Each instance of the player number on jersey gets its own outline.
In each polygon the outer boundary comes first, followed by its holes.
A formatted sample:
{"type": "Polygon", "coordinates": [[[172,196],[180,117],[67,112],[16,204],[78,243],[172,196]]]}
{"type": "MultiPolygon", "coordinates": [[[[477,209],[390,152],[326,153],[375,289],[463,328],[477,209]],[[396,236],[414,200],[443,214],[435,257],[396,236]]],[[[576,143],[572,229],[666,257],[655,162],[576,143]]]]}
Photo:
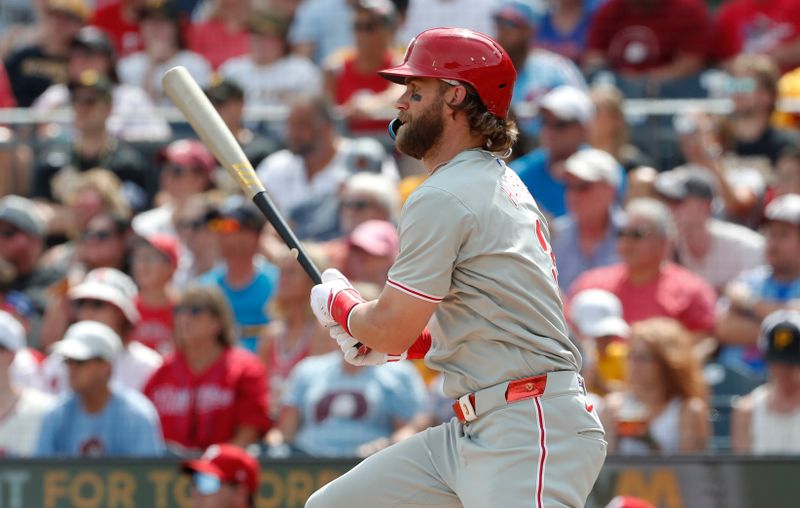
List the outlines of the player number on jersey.
{"type": "Polygon", "coordinates": [[[556,284],[558,283],[558,274],[556,266],[556,261],[555,256],[543,233],[542,227],[540,222],[537,218],[536,223],[536,233],[538,240],[540,246],[544,253],[549,254],[552,264],[551,269],[551,273],[556,284]]]}

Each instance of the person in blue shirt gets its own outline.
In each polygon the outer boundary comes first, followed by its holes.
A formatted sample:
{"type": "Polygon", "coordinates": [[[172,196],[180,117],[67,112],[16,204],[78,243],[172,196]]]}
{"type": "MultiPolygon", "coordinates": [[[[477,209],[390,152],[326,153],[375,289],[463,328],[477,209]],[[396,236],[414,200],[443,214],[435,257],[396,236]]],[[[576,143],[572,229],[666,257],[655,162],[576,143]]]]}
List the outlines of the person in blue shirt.
{"type": "Polygon", "coordinates": [[[723,347],[718,360],[725,365],[742,368],[756,375],[766,375],[766,366],[757,345],[761,322],[772,312],[784,309],[800,309],[800,194],[785,194],[774,199],[765,209],[766,264],[744,272],[726,287],[722,304],[724,311],[717,320],[716,335],[723,347]]]}
{"type": "Polygon", "coordinates": [[[603,0],[554,0],[550,2],[550,7],[542,17],[539,29],[537,33],[535,42],[537,46],[542,47],[566,57],[578,64],[586,51],[589,29],[598,6],[603,3],[603,0]]]}
{"type": "Polygon", "coordinates": [[[210,220],[208,226],[217,236],[222,262],[198,279],[199,284],[208,286],[213,285],[218,286],[231,306],[238,329],[240,345],[253,353],[257,350],[258,337],[269,320],[266,309],[274,294],[277,284],[279,273],[277,268],[258,255],[260,234],[266,222],[262,214],[250,203],[240,196],[233,196],[223,203],[218,216],[210,220]]]}
{"type": "Polygon", "coordinates": [[[64,456],[69,457],[125,456],[158,456],[164,454],[164,445],[158,416],[154,407],[143,395],[132,390],[110,385],[114,359],[122,352],[122,339],[109,327],[96,321],[81,321],[70,326],[61,340],[54,345],[53,353],[63,356],[69,372],[69,383],[72,391],[60,399],[55,407],[44,416],[35,454],[40,457],[64,456]]]}
{"type": "Polygon", "coordinates": [[[336,352],[310,357],[301,361],[292,372],[284,399],[284,408],[279,426],[284,441],[301,454],[326,457],[343,457],[366,456],[418,431],[427,426],[429,406],[426,390],[420,374],[413,365],[407,362],[388,363],[383,365],[358,367],[345,362],[340,353],[336,352]]]}

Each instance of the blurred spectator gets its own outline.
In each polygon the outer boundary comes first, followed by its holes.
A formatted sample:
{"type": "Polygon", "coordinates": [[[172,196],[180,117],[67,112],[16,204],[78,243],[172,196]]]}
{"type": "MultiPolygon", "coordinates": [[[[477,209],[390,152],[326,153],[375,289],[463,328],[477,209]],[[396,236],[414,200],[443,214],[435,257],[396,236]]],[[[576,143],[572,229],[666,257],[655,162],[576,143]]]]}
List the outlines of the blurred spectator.
{"type": "Polygon", "coordinates": [[[142,39],[143,49],[119,60],[118,65],[119,80],[123,83],[144,89],[154,103],[161,106],[171,106],[172,102],[164,93],[161,80],[167,70],[176,66],[184,66],[202,88],[210,83],[212,71],[209,63],[201,55],[185,49],[180,13],[176,4],[171,0],[147,0],[137,13],[137,18],[142,39]]]}
{"type": "MultiPolygon", "coordinates": [[[[71,43],[68,62],[68,80],[79,82],[83,73],[92,72],[110,79],[112,86],[112,110],[106,126],[112,135],[128,141],[144,141],[163,140],[169,137],[171,132],[168,124],[156,111],[153,103],[140,85],[120,84],[116,69],[116,58],[111,41],[102,31],[95,27],[87,26],[80,30],[71,43]]],[[[70,106],[70,91],[66,84],[60,83],[51,85],[32,105],[32,110],[43,115],[70,106]]],[[[46,137],[58,137],[64,139],[73,139],[75,135],[68,123],[60,124],[51,121],[40,126],[40,133],[46,137]]]]}
{"type": "Polygon", "coordinates": [[[286,143],[288,148],[269,155],[257,168],[258,175],[278,207],[294,222],[295,232],[299,238],[329,239],[337,234],[338,191],[341,184],[352,174],[362,171],[380,173],[396,181],[398,177],[397,168],[394,161],[377,141],[367,138],[352,139],[340,137],[335,130],[333,112],[329,103],[320,97],[304,97],[293,101],[287,121],[286,143]]]}
{"type": "Polygon", "coordinates": [[[709,50],[710,32],[710,22],[705,4],[699,0],[610,0],[598,8],[590,28],[588,42],[589,50],[584,57],[584,66],[589,72],[602,68],[608,68],[626,77],[642,77],[658,81],[676,80],[694,75],[702,70],[709,50]]]}
{"type": "Polygon", "coordinates": [[[610,453],[633,454],[652,454],[697,453],[705,450],[711,433],[707,401],[708,393],[701,367],[692,352],[693,340],[691,334],[676,321],[666,318],[654,318],[632,325],[628,351],[627,386],[624,391],[608,394],[602,415],[610,453]]]}
{"type": "Polygon", "coordinates": [[[677,228],[677,240],[675,246],[675,261],[701,277],[718,290],[722,290],[727,283],[746,270],[763,263],[765,241],[761,235],[746,227],[712,218],[712,202],[715,196],[714,183],[705,171],[677,168],[660,174],[655,181],[655,189],[669,207],[677,228]]]}
{"type": "Polygon", "coordinates": [[[728,62],[741,53],[770,55],[784,70],[800,65],[800,13],[794,0],[731,0],[722,4],[716,15],[712,47],[712,57],[728,62]]]}
{"type": "Polygon", "coordinates": [[[604,508],[657,508],[652,503],[640,498],[632,496],[615,496],[604,508]]]}
{"type": "Polygon", "coordinates": [[[139,290],[135,302],[140,318],[131,333],[132,340],[137,341],[166,356],[174,352],[173,327],[173,313],[177,298],[172,288],[171,281],[179,262],[179,244],[176,237],[165,234],[156,234],[138,240],[133,247],[131,256],[132,276],[139,290]]]}
{"type": "MultiPolygon", "coordinates": [[[[163,363],[160,355],[142,344],[132,339],[132,333],[141,318],[136,306],[138,291],[132,279],[124,273],[113,268],[98,268],[89,272],[81,283],[69,290],[67,294],[71,307],[69,315],[75,322],[84,321],[97,321],[111,328],[121,341],[122,347],[114,361],[113,384],[140,392],[152,373],[163,363]]],[[[43,368],[47,389],[55,393],[62,393],[66,388],[64,367],[58,355],[51,355],[44,363],[43,368]]]]}
{"type": "Polygon", "coordinates": [[[399,236],[396,228],[392,223],[379,220],[368,220],[355,227],[347,239],[348,245],[347,254],[342,271],[351,281],[364,282],[383,287],[388,277],[388,272],[395,260],[399,252],[399,236]]]}
{"type": "Polygon", "coordinates": [[[725,346],[720,355],[720,362],[732,366],[743,367],[758,374],[764,374],[764,364],[756,345],[759,332],[759,324],[772,312],[787,308],[795,308],[800,297],[800,194],[785,194],[772,201],[765,209],[766,264],[744,272],[727,286],[724,293],[727,308],[717,320],[716,337],[725,346]]]}
{"type": "Polygon", "coordinates": [[[582,90],[567,85],[554,88],[542,98],[539,104],[539,112],[541,123],[540,147],[513,162],[511,166],[518,174],[543,211],[557,217],[566,214],[566,205],[564,197],[565,189],[563,178],[564,161],[587,143],[588,128],[595,114],[594,107],[586,93],[582,90]]]}
{"type": "Polygon", "coordinates": [[[204,193],[190,197],[182,208],[175,210],[172,219],[179,238],[183,247],[178,269],[173,280],[177,288],[183,288],[191,281],[212,269],[219,260],[219,248],[216,236],[208,227],[208,222],[216,213],[216,203],[211,193],[204,193]]]}
{"type": "Polygon", "coordinates": [[[0,59],[0,108],[12,108],[17,106],[16,100],[9,78],[2,61],[0,59]]]}
{"type": "Polygon", "coordinates": [[[541,126],[539,117],[535,114],[536,106],[546,93],[559,86],[568,85],[582,90],[586,90],[586,84],[579,70],[569,59],[540,48],[531,48],[531,41],[535,38],[541,16],[529,0],[503,0],[493,14],[497,41],[507,52],[513,63],[517,73],[512,100],[512,105],[519,127],[528,135],[534,137],[538,135],[541,126]]]}
{"type": "Polygon", "coordinates": [[[84,0],[48,0],[44,11],[43,28],[38,43],[12,51],[3,61],[18,107],[28,107],[52,84],[67,82],[67,59],[71,41],[86,21],[90,14],[90,9],[84,0]]]}
{"type": "Polygon", "coordinates": [[[772,190],[776,196],[787,194],[800,194],[800,148],[794,147],[790,147],[783,151],[775,167],[775,178],[772,185],[772,190]]]}
{"type": "Polygon", "coordinates": [[[114,363],[122,351],[122,344],[118,335],[110,328],[102,323],[91,321],[81,321],[68,328],[63,339],[54,346],[52,353],[63,357],[69,372],[69,385],[72,392],[61,398],[55,408],[45,415],[35,455],[42,457],[55,456],[84,457],[113,456],[155,456],[163,454],[163,442],[157,414],[153,406],[145,397],[133,390],[115,387],[111,382],[114,363]]]}
{"type": "Polygon", "coordinates": [[[657,178],[658,172],[655,168],[647,166],[642,166],[632,169],[628,174],[627,190],[625,197],[625,203],[629,202],[634,199],[646,197],[657,197],[654,187],[655,179],[657,178]]]}
{"type": "MultiPolygon", "coordinates": [[[[274,299],[271,304],[270,313],[274,318],[264,330],[258,346],[258,352],[269,376],[270,398],[270,415],[276,422],[279,416],[287,379],[295,365],[305,357],[323,354],[336,348],[335,342],[331,340],[326,330],[318,324],[312,313],[308,303],[311,288],[314,284],[291,253],[287,252],[278,263],[280,275],[274,299]]],[[[318,269],[323,270],[328,264],[318,247],[306,244],[306,250],[318,269]]]]}
{"type": "Polygon", "coordinates": [[[627,340],[631,329],[622,317],[622,304],[616,296],[608,291],[597,289],[587,289],[577,293],[571,302],[569,320],[585,355],[584,366],[587,389],[600,395],[619,389],[621,384],[626,380],[626,364],[628,352],[627,340]]]}
{"type": "Polygon", "coordinates": [[[406,362],[360,367],[345,363],[340,350],[331,353],[302,360],[293,371],[290,377],[279,427],[284,440],[296,453],[318,457],[342,457],[367,456],[421,430],[420,423],[427,410],[426,390],[419,374],[411,364],[406,362]]]}
{"type": "Polygon", "coordinates": [[[180,139],[172,142],[157,154],[156,161],[159,165],[158,172],[159,181],[157,199],[161,206],[142,212],[133,218],[132,225],[137,234],[146,235],[157,233],[175,234],[173,216],[176,211],[184,206],[191,197],[208,190],[212,185],[213,172],[216,167],[216,160],[209,150],[200,141],[193,139],[180,139]]]}
{"type": "Polygon", "coordinates": [[[124,57],[141,49],[142,45],[142,40],[138,24],[138,11],[152,0],[111,0],[104,5],[97,8],[91,20],[91,24],[101,29],[111,37],[120,56],[124,57]]]}
{"type": "Polygon", "coordinates": [[[604,289],[615,294],[622,301],[624,321],[632,324],[645,319],[661,316],[673,318],[700,337],[712,331],[714,327],[716,294],[713,288],[697,275],[669,261],[676,236],[675,225],[666,206],[652,198],[641,198],[628,203],[625,209],[627,217],[625,226],[618,232],[618,253],[623,262],[607,267],[594,269],[581,275],[570,288],[570,299],[581,290],[591,288],[604,289]]]}
{"type": "MultiPolygon", "coordinates": [[[[241,146],[250,163],[256,168],[269,155],[275,152],[281,147],[279,142],[272,137],[273,132],[268,132],[266,136],[258,133],[246,126],[244,122],[244,89],[230,80],[220,79],[213,82],[205,91],[210,100],[241,146]]],[[[275,130],[268,124],[264,130],[270,131],[275,130]]]]}
{"type": "Polygon", "coordinates": [[[181,467],[182,473],[191,475],[191,484],[192,508],[254,508],[260,481],[260,468],[258,462],[240,447],[226,444],[211,445],[199,459],[182,462],[181,467]]]}
{"type": "Polygon", "coordinates": [[[39,336],[41,320],[47,304],[46,289],[63,277],[63,271],[57,268],[45,266],[41,263],[41,257],[44,251],[44,222],[35,203],[23,197],[11,195],[0,198],[0,257],[12,265],[14,273],[13,280],[7,289],[24,295],[31,305],[29,318],[31,325],[30,337],[32,347],[40,347],[39,336]]]}
{"type": "Polygon", "coordinates": [[[39,153],[33,171],[31,192],[33,197],[62,202],[67,194],[73,189],[77,174],[98,167],[108,169],[116,174],[124,183],[124,190],[129,203],[137,210],[142,209],[149,202],[152,189],[150,170],[142,155],[128,144],[111,135],[105,126],[111,113],[113,85],[108,78],[92,71],[85,71],[78,80],[69,83],[70,99],[75,115],[72,126],[75,131],[75,140],[70,144],[55,142],[43,148],[39,153]]]}
{"type": "Polygon", "coordinates": [[[451,27],[468,28],[491,36],[495,35],[492,20],[492,13],[496,8],[499,0],[410,0],[405,22],[400,28],[398,35],[398,43],[404,46],[408,44],[410,40],[422,31],[437,27],[451,27]]]}
{"type": "Polygon", "coordinates": [[[241,196],[237,195],[229,197],[220,209],[218,217],[211,219],[207,225],[216,235],[222,262],[197,280],[200,284],[219,288],[229,303],[233,312],[240,345],[252,352],[256,351],[259,336],[269,319],[266,313],[266,307],[274,294],[278,279],[278,269],[259,255],[259,237],[266,223],[266,219],[257,208],[241,196]]]}
{"type": "Polygon", "coordinates": [[[587,46],[587,40],[590,26],[598,5],[603,3],[592,0],[554,0],[549,3],[549,8],[542,18],[535,40],[536,46],[552,51],[569,59],[578,64],[582,61],[587,46]]]}
{"type": "Polygon", "coordinates": [[[0,453],[4,457],[26,457],[34,453],[44,415],[56,404],[52,397],[41,392],[16,385],[13,372],[16,355],[25,349],[25,332],[21,324],[11,314],[0,310],[0,410],[3,417],[0,421],[0,453]]]}
{"type": "Polygon", "coordinates": [[[238,85],[244,90],[245,106],[251,108],[282,105],[294,97],[306,94],[318,94],[321,90],[321,79],[320,70],[307,58],[289,53],[287,38],[290,21],[273,10],[262,10],[253,13],[247,23],[247,29],[249,33],[249,52],[244,55],[228,59],[219,69],[220,75],[238,85]]]}
{"type": "Polygon", "coordinates": [[[385,176],[371,173],[357,173],[345,180],[340,197],[340,210],[339,214],[340,228],[345,235],[349,235],[357,226],[368,220],[381,220],[396,223],[400,213],[400,199],[395,182],[385,176]]]}
{"type": "Polygon", "coordinates": [[[79,264],[82,274],[99,267],[115,268],[127,273],[129,266],[128,261],[130,233],[130,221],[124,216],[110,211],[98,213],[88,221],[85,227],[79,234],[77,245],[75,262],[79,264]]]}
{"type": "Polygon", "coordinates": [[[627,172],[641,166],[654,166],[654,161],[629,141],[629,130],[626,120],[623,107],[625,98],[621,91],[612,84],[605,85],[594,85],[588,93],[595,107],[595,116],[589,125],[588,136],[588,141],[591,146],[605,151],[611,154],[627,172]]]}
{"type": "Polygon", "coordinates": [[[795,455],[800,453],[800,386],[800,312],[792,310],[781,310],[772,313],[765,318],[761,326],[759,345],[767,365],[767,382],[736,401],[731,426],[733,451],[739,453],[765,455],[790,454],[795,455]]]}
{"type": "Polygon", "coordinates": [[[6,0],[0,7],[0,60],[2,60],[11,49],[26,45],[37,38],[39,25],[43,17],[46,6],[46,2],[42,0],[6,0]]]}
{"type": "Polygon", "coordinates": [[[766,55],[752,55],[745,54],[737,56],[730,66],[730,94],[733,101],[734,109],[730,117],[735,145],[736,155],[751,157],[766,157],[773,166],[782,151],[796,140],[787,132],[778,130],[772,126],[771,121],[775,109],[778,92],[778,81],[780,73],[774,59],[766,55]]]}
{"type": "Polygon", "coordinates": [[[603,150],[587,149],[576,152],[566,160],[563,180],[566,188],[565,197],[568,213],[554,220],[551,227],[553,251],[556,255],[559,285],[564,288],[569,288],[578,276],[587,270],[617,263],[617,233],[623,225],[623,214],[616,204],[616,190],[621,180],[621,169],[614,158],[603,150]]]}
{"type": "Polygon", "coordinates": [[[297,11],[289,33],[289,41],[293,48],[293,52],[310,59],[319,65],[338,50],[352,46],[353,42],[353,35],[352,26],[354,14],[352,4],[354,0],[305,0],[300,5],[297,11]]]}
{"type": "Polygon", "coordinates": [[[384,133],[388,119],[393,114],[386,114],[387,110],[391,111],[395,100],[402,94],[402,90],[377,74],[377,71],[396,65],[399,55],[393,50],[393,39],[397,23],[397,13],[393,3],[389,0],[357,0],[355,4],[353,28],[355,44],[352,48],[340,51],[329,57],[323,64],[325,92],[329,100],[338,106],[347,123],[348,132],[355,134],[367,134],[384,133]]]}
{"type": "Polygon", "coordinates": [[[230,310],[223,296],[216,288],[191,286],[183,293],[175,310],[175,337],[176,351],[150,379],[144,391],[156,406],[162,423],[165,439],[172,450],[180,454],[194,453],[214,444],[227,442],[244,447],[260,440],[271,425],[268,416],[266,374],[263,366],[256,356],[235,346],[234,324],[230,310]]]}
{"type": "Polygon", "coordinates": [[[192,51],[201,55],[210,63],[213,69],[217,69],[227,60],[247,53],[249,37],[247,30],[247,26],[253,15],[253,9],[249,0],[213,0],[211,7],[211,13],[208,19],[190,26],[187,35],[188,48],[192,51]]]}

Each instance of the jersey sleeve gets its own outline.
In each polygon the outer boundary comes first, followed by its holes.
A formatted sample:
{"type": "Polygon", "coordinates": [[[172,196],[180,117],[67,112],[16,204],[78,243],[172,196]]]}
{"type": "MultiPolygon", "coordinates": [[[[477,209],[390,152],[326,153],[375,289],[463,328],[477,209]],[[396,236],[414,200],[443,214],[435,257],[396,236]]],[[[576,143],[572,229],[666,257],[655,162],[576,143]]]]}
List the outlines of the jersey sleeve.
{"type": "Polygon", "coordinates": [[[461,247],[468,237],[475,223],[473,215],[455,196],[443,190],[431,187],[422,187],[412,194],[404,208],[400,226],[400,253],[389,273],[387,285],[419,299],[433,303],[440,303],[449,291],[452,275],[461,247]]]}
{"type": "Polygon", "coordinates": [[[239,378],[233,410],[235,414],[236,425],[250,425],[263,432],[269,430],[271,423],[268,416],[266,374],[265,370],[256,358],[252,357],[243,368],[242,374],[239,378]]]}

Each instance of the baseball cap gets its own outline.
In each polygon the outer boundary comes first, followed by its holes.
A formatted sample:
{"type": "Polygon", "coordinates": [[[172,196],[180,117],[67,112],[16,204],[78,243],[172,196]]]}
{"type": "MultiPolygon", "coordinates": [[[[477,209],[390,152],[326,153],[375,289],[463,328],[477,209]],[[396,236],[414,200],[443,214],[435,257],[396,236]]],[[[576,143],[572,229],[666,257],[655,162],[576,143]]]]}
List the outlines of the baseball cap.
{"type": "Polygon", "coordinates": [[[285,38],[288,33],[291,21],[290,19],[274,9],[265,8],[261,8],[254,13],[248,22],[248,27],[250,32],[265,35],[271,35],[280,38],[285,38]]]}
{"type": "Polygon", "coordinates": [[[68,88],[72,94],[79,88],[87,88],[98,91],[108,98],[111,97],[113,89],[113,84],[109,78],[105,75],[101,74],[94,70],[85,70],[79,75],[77,79],[71,80],[68,84],[68,88]]]}
{"type": "Polygon", "coordinates": [[[233,99],[243,100],[244,96],[244,91],[238,84],[228,79],[221,78],[219,75],[215,75],[211,81],[211,85],[205,89],[205,92],[211,102],[217,104],[221,104],[233,99]]]}
{"type": "Polygon", "coordinates": [[[602,150],[592,148],[577,151],[565,161],[565,171],[570,174],[588,182],[598,182],[602,181],[607,183],[614,187],[619,185],[621,178],[621,169],[619,164],[615,158],[608,153],[602,150]]]}
{"type": "Polygon", "coordinates": [[[508,0],[500,4],[498,8],[493,14],[494,20],[505,20],[521,26],[536,27],[540,24],[540,17],[539,13],[533,4],[529,1],[517,0],[508,0]]]}
{"type": "Polygon", "coordinates": [[[178,166],[195,168],[209,174],[213,171],[216,166],[216,161],[214,157],[201,141],[193,139],[181,139],[172,142],[159,152],[158,157],[158,162],[170,162],[178,166]]]}
{"type": "Polygon", "coordinates": [[[81,21],[86,21],[89,17],[91,13],[91,9],[85,0],[47,0],[47,9],[53,11],[63,12],[81,21]]]}
{"type": "Polygon", "coordinates": [[[352,232],[348,238],[349,245],[363,250],[369,254],[376,256],[396,256],[399,250],[399,237],[396,227],[390,222],[379,220],[369,220],[358,225],[352,232]]]}
{"type": "Polygon", "coordinates": [[[779,310],[768,315],[762,322],[758,344],[764,356],[765,361],[770,362],[794,364],[800,364],[800,312],[789,310],[779,310]]]}
{"type": "Polygon", "coordinates": [[[599,289],[587,289],[577,293],[570,303],[570,319],[580,333],[584,336],[594,338],[608,336],[628,337],[630,330],[629,326],[622,317],[622,305],[619,299],[611,292],[599,289]]]}
{"type": "Polygon", "coordinates": [[[768,204],[765,210],[765,218],[770,221],[774,221],[785,222],[796,225],[800,225],[800,195],[796,194],[785,194],[776,198],[768,204]]]}
{"type": "Polygon", "coordinates": [[[355,5],[356,9],[367,11],[380,18],[385,24],[393,24],[396,18],[397,9],[394,3],[389,0],[356,0],[355,5]]]}
{"type": "MultiPolygon", "coordinates": [[[[232,219],[237,222],[239,226],[255,231],[261,231],[265,224],[266,220],[259,210],[250,202],[240,195],[235,195],[226,199],[219,209],[217,217],[220,219],[232,219]]],[[[213,221],[217,219],[212,219],[210,226],[213,228],[213,221]]]]}
{"type": "Polygon", "coordinates": [[[245,485],[248,491],[252,496],[258,489],[259,475],[260,470],[258,462],[243,449],[233,445],[223,443],[210,446],[199,459],[182,462],[182,470],[187,473],[204,473],[212,476],[224,483],[235,483],[245,485]]]}
{"type": "Polygon", "coordinates": [[[85,26],[79,30],[71,42],[71,47],[74,48],[78,47],[86,49],[93,53],[100,53],[104,54],[110,58],[113,58],[115,51],[113,44],[108,36],[101,30],[94,26],[85,26]]]}
{"type": "Polygon", "coordinates": [[[708,200],[713,200],[715,193],[714,183],[706,169],[698,166],[680,166],[672,170],[661,173],[656,177],[654,184],[655,191],[663,197],[672,200],[681,201],[687,198],[692,197],[708,200]]]}
{"type": "Polygon", "coordinates": [[[137,15],[139,21],[149,18],[153,18],[166,19],[174,21],[178,21],[180,18],[180,11],[176,3],[170,0],[147,0],[142,7],[138,8],[137,15]]]}
{"type": "Polygon", "coordinates": [[[146,243],[158,251],[165,256],[166,256],[172,266],[177,268],[180,252],[180,245],[178,240],[174,235],[163,233],[154,233],[154,234],[142,236],[142,241],[146,243]]]}
{"type": "Polygon", "coordinates": [[[122,350],[122,342],[117,333],[105,324],[94,321],[80,321],[70,326],[65,333],[64,337],[53,345],[52,352],[66,358],[80,361],[98,358],[113,363],[116,358],[122,350]]]}
{"type": "Polygon", "coordinates": [[[45,223],[38,210],[34,202],[26,198],[15,195],[9,195],[0,199],[0,221],[4,221],[11,224],[19,230],[34,236],[40,236],[44,233],[45,227],[45,223]]]}
{"type": "Polygon", "coordinates": [[[70,300],[91,299],[104,301],[110,303],[120,309],[130,323],[138,323],[140,316],[135,304],[135,300],[138,295],[138,290],[136,284],[128,275],[114,268],[103,267],[92,270],[87,274],[82,282],[69,290],[67,294],[70,300]]]}
{"type": "Polygon", "coordinates": [[[24,348],[26,344],[26,334],[22,325],[14,316],[7,312],[0,310],[0,346],[12,352],[16,352],[24,348]]]}
{"type": "Polygon", "coordinates": [[[553,89],[543,96],[539,103],[539,108],[548,110],[562,121],[573,121],[585,124],[592,120],[595,114],[595,108],[589,96],[583,91],[575,87],[567,85],[563,85],[553,89]]]}

